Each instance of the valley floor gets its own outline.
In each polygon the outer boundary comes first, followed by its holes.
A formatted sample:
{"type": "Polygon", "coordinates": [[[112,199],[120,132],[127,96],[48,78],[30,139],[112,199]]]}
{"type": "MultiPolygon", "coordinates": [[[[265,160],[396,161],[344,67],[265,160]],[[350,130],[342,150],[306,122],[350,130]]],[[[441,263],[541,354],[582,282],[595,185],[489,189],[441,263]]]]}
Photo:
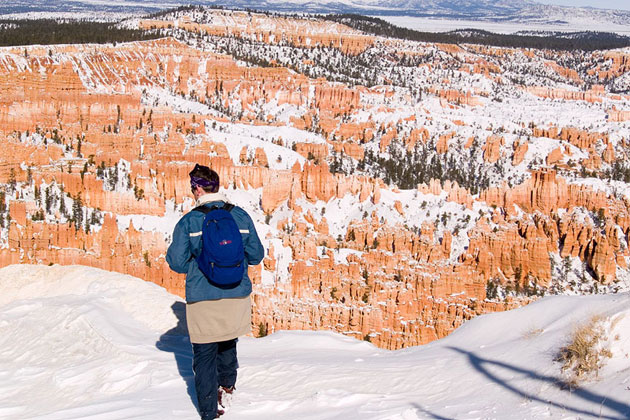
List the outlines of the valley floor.
{"type": "Polygon", "coordinates": [[[474,20],[448,19],[436,19],[419,17],[401,16],[377,16],[380,18],[394,25],[415,30],[426,32],[446,32],[461,29],[476,29],[503,34],[513,34],[519,32],[574,32],[591,31],[610,32],[626,36],[630,35],[630,28],[626,25],[621,25],[608,22],[595,22],[586,19],[580,20],[579,18],[566,22],[553,24],[546,22],[539,23],[525,22],[498,22],[474,20]]]}

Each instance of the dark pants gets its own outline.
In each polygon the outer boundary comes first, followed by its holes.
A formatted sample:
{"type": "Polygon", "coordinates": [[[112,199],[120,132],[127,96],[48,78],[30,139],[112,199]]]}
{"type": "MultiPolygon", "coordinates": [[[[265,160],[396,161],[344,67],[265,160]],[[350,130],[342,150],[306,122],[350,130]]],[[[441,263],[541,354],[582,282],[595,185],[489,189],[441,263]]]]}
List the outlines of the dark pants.
{"type": "Polygon", "coordinates": [[[237,338],[223,342],[202,344],[197,344],[193,343],[193,367],[198,404],[199,410],[202,420],[215,419],[217,412],[218,386],[231,387],[235,385],[238,365],[236,348],[237,338]]]}

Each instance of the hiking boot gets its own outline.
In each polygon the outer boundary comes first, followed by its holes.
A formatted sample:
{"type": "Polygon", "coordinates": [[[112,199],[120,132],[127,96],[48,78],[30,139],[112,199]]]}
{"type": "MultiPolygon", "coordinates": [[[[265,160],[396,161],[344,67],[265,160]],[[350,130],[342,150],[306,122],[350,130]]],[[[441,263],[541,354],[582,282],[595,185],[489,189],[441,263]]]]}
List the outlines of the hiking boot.
{"type": "Polygon", "coordinates": [[[234,386],[227,387],[219,386],[218,391],[218,406],[224,410],[228,409],[231,404],[232,399],[232,395],[234,391],[234,386]]]}

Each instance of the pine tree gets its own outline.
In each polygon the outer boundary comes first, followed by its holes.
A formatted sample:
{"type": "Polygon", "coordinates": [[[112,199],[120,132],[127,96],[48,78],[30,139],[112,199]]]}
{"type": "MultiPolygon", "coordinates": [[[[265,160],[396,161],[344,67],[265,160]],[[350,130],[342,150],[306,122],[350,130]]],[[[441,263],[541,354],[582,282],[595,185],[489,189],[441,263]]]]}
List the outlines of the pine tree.
{"type": "Polygon", "coordinates": [[[50,186],[47,186],[45,190],[45,208],[47,213],[51,211],[50,210],[52,205],[52,197],[50,189],[50,186]]]}
{"type": "Polygon", "coordinates": [[[12,194],[15,191],[17,183],[16,178],[15,169],[13,168],[10,169],[9,182],[9,190],[12,194]]]}
{"type": "Polygon", "coordinates": [[[74,200],[72,210],[73,211],[72,218],[74,222],[75,226],[75,230],[78,230],[82,226],[83,220],[83,208],[81,196],[81,192],[78,192],[76,197],[74,200]]]}
{"type": "Polygon", "coordinates": [[[61,215],[65,216],[66,214],[65,198],[65,194],[63,190],[61,191],[60,204],[59,211],[61,215]]]}

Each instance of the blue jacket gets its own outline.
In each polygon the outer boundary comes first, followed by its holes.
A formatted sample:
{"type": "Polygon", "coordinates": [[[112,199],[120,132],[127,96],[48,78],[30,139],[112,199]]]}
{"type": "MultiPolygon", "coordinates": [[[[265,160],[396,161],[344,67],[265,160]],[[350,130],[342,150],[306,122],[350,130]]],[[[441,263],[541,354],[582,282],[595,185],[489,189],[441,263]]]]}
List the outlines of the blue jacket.
{"type": "MultiPolygon", "coordinates": [[[[237,287],[230,289],[223,289],[212,286],[198,267],[195,257],[200,254],[202,246],[201,231],[205,214],[198,211],[191,211],[180,219],[174,230],[172,242],[167,251],[166,260],[173,271],[186,274],[186,302],[191,303],[206,300],[216,300],[226,298],[232,298],[248,296],[252,290],[252,284],[245,269],[242,281],[237,287]]],[[[264,257],[264,248],[258,236],[252,219],[244,210],[236,206],[230,211],[242,235],[246,265],[258,265],[264,257]]],[[[225,202],[220,194],[213,194],[210,198],[214,200],[205,202],[206,206],[221,205],[225,202]]],[[[207,196],[201,196],[202,201],[207,196]]]]}

